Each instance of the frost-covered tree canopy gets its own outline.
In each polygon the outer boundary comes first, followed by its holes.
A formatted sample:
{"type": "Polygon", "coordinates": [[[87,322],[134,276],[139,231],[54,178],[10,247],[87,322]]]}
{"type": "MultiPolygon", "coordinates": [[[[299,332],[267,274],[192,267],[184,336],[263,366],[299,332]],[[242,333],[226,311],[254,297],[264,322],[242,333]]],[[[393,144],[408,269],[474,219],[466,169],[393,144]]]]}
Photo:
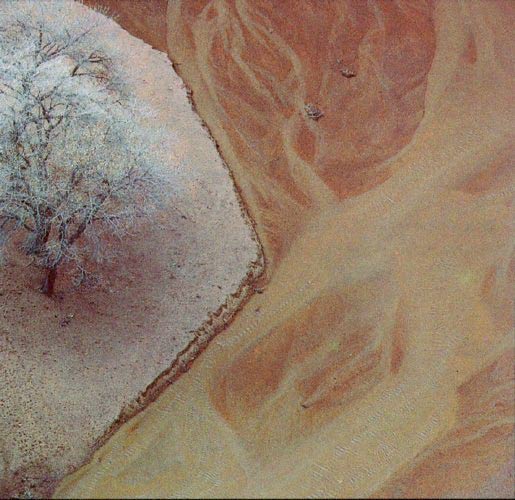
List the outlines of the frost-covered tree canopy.
{"type": "Polygon", "coordinates": [[[103,17],[91,10],[78,17],[68,1],[57,0],[32,2],[3,0],[0,4],[0,243],[4,248],[13,247],[7,243],[20,233],[25,233],[22,249],[33,258],[35,264],[48,271],[43,291],[52,294],[57,267],[72,262],[80,271],[85,271],[84,260],[101,256],[102,241],[106,233],[123,236],[137,218],[148,215],[156,206],[163,183],[158,164],[148,145],[152,142],[149,132],[136,125],[137,115],[143,112],[131,96],[115,54],[103,45],[98,29],[103,17]]]}

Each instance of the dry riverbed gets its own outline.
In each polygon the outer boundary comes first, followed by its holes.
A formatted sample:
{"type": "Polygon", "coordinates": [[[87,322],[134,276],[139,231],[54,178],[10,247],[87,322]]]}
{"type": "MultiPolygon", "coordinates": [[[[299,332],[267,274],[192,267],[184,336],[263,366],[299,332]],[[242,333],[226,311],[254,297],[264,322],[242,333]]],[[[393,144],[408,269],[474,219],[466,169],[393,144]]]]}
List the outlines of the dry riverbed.
{"type": "MultiPolygon", "coordinates": [[[[85,467],[63,480],[55,497],[294,498],[504,498],[513,496],[514,402],[514,285],[515,279],[513,197],[515,183],[513,89],[513,2],[396,1],[384,2],[289,0],[172,0],[168,12],[169,55],[192,90],[197,109],[216,138],[249,207],[265,250],[269,280],[263,293],[254,295],[230,326],[212,342],[187,373],[142,412],[118,430],[85,467]],[[315,107],[324,114],[315,120],[315,107]]],[[[122,0],[110,2],[129,16],[122,0]]]]}

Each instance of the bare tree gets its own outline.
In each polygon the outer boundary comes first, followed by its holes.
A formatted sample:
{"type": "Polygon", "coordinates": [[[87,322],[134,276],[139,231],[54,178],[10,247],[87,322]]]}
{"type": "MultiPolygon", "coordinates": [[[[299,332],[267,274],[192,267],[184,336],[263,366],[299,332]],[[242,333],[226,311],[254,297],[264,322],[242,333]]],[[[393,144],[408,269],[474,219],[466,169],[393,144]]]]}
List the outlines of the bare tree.
{"type": "Polygon", "coordinates": [[[115,56],[102,45],[99,27],[102,17],[95,13],[73,18],[67,1],[14,2],[3,0],[0,10],[0,246],[5,249],[21,249],[32,258],[33,263],[46,271],[42,291],[49,296],[53,294],[58,269],[65,264],[73,265],[82,277],[86,271],[85,261],[100,259],[106,236],[124,237],[138,218],[147,217],[156,208],[163,190],[163,180],[158,163],[148,145],[150,131],[145,131],[136,125],[138,113],[142,112],[124,85],[123,71],[115,56]]]}

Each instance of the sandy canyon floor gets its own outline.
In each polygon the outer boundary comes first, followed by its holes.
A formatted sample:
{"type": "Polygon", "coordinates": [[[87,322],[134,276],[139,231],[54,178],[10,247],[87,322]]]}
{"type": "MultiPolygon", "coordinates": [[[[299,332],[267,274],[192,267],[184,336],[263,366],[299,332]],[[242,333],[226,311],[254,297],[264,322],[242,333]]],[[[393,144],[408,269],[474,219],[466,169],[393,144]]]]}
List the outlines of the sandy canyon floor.
{"type": "Polygon", "coordinates": [[[301,1],[243,0],[178,0],[168,3],[167,29],[169,54],[233,172],[263,244],[267,265],[265,289],[246,304],[229,328],[216,338],[183,376],[146,409],[124,425],[95,455],[90,463],[66,479],[57,491],[57,497],[412,497],[509,496],[513,495],[514,385],[513,291],[515,278],[513,193],[514,189],[513,29],[515,10],[512,2],[385,2],[301,1]],[[306,104],[324,114],[316,121],[305,114],[306,104]]]}
{"type": "MultiPolygon", "coordinates": [[[[129,34],[110,20],[99,33],[121,54],[139,99],[156,113],[141,120],[152,120],[151,126],[166,135],[159,147],[169,167],[171,192],[169,204],[156,216],[156,225],[150,228],[136,227],[129,240],[123,243],[116,258],[99,269],[101,281],[97,287],[77,290],[64,276],[60,279],[57,297],[52,301],[37,291],[41,278],[24,259],[13,260],[0,270],[0,497],[25,495],[48,496],[61,478],[84,462],[98,441],[123,412],[124,418],[154,397],[156,392],[179,372],[220,326],[226,323],[248,294],[248,284],[260,268],[260,250],[251,226],[242,210],[233,182],[212,141],[189,103],[186,90],[166,56],[129,34]]],[[[77,16],[88,10],[77,3],[73,11],[77,16]]]]}

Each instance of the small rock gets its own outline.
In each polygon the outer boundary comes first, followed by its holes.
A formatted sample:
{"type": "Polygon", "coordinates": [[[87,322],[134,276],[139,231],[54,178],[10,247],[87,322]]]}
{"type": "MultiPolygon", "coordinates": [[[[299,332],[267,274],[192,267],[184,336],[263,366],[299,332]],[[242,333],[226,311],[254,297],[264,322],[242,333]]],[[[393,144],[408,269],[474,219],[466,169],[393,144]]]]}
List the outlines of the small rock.
{"type": "Polygon", "coordinates": [[[68,314],[60,321],[59,325],[63,327],[68,326],[73,318],[74,316],[74,314],[68,314]]]}
{"type": "Polygon", "coordinates": [[[307,103],[304,107],[306,113],[309,118],[314,120],[316,121],[320,119],[320,118],[324,116],[324,114],[318,107],[313,104],[307,103]]]}
{"type": "Polygon", "coordinates": [[[340,69],[340,73],[345,77],[348,78],[352,78],[356,76],[356,72],[348,68],[344,68],[346,67],[340,69]]]}

